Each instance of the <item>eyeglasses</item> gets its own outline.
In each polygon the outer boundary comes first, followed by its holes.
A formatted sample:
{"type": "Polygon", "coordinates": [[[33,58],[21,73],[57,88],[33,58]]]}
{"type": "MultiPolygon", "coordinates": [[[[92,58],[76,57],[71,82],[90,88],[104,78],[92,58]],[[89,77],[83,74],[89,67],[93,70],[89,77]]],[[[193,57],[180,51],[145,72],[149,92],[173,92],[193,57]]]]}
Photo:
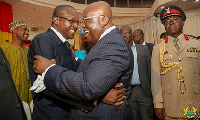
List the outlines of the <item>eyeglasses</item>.
{"type": "Polygon", "coordinates": [[[89,34],[89,30],[85,31],[84,31],[83,35],[87,34],[88,32],[89,34]]]}
{"type": "Polygon", "coordinates": [[[56,17],[64,19],[68,21],[72,24],[77,23],[78,25],[79,21],[80,20],[77,21],[71,20],[67,18],[58,16],[56,17]]]}
{"type": "Polygon", "coordinates": [[[85,24],[86,22],[86,20],[97,17],[101,16],[105,16],[103,15],[99,15],[95,16],[92,16],[84,18],[83,16],[83,21],[81,22],[85,24]]]}

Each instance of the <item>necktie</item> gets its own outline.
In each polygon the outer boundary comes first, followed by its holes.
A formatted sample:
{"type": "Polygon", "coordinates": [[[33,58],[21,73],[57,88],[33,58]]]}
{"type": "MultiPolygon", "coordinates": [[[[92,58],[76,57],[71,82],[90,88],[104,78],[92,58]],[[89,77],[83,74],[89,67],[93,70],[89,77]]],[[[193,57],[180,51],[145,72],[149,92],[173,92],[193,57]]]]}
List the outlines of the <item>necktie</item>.
{"type": "Polygon", "coordinates": [[[174,40],[174,44],[178,52],[179,52],[180,48],[180,43],[178,38],[175,38],[174,40]]]}
{"type": "Polygon", "coordinates": [[[69,45],[68,41],[66,41],[64,42],[68,49],[70,49],[70,43],[69,45]]]}

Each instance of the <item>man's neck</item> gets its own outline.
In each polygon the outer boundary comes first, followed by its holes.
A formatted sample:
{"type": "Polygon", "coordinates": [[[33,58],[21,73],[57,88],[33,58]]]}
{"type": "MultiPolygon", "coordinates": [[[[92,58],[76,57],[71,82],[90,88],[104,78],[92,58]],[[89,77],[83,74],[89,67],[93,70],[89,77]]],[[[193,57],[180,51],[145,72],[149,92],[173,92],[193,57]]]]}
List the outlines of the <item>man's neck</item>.
{"type": "Polygon", "coordinates": [[[11,43],[13,45],[17,47],[18,47],[22,48],[23,46],[23,42],[19,40],[15,40],[13,39],[11,43]]]}
{"type": "Polygon", "coordinates": [[[139,44],[143,44],[144,40],[143,38],[142,41],[141,39],[139,44]]]}
{"type": "Polygon", "coordinates": [[[130,47],[132,47],[133,43],[133,41],[129,43],[130,47]]]}
{"type": "Polygon", "coordinates": [[[179,36],[184,32],[180,32],[182,33],[179,33],[171,35],[170,36],[174,38],[178,38],[178,36],[179,36]]]}

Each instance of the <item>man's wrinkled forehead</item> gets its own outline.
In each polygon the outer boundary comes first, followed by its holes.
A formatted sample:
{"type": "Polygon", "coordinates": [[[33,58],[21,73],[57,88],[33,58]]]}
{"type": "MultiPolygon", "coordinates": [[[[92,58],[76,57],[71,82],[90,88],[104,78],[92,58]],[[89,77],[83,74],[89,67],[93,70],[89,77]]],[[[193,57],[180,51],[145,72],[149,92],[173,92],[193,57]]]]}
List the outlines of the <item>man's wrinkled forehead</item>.
{"type": "Polygon", "coordinates": [[[84,18],[86,15],[87,17],[90,16],[98,15],[102,15],[103,11],[102,13],[102,10],[97,7],[96,7],[90,6],[92,7],[86,7],[84,11],[83,10],[83,14],[84,18]]]}

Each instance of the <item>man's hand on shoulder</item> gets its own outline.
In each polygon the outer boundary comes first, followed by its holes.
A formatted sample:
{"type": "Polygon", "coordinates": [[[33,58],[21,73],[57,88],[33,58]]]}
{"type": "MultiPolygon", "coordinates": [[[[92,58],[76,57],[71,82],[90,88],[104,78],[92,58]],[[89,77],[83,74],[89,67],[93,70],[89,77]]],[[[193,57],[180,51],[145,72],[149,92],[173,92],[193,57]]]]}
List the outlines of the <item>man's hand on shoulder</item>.
{"type": "Polygon", "coordinates": [[[124,102],[122,101],[126,98],[125,93],[125,88],[118,89],[116,89],[121,87],[124,85],[121,83],[117,83],[114,88],[111,89],[106,95],[103,99],[102,101],[103,103],[115,106],[121,106],[124,102]]]}
{"type": "Polygon", "coordinates": [[[34,63],[34,66],[33,67],[35,71],[35,73],[42,74],[44,71],[45,73],[45,71],[50,65],[55,64],[56,64],[56,63],[55,59],[52,59],[50,60],[41,56],[37,55],[33,57],[35,58],[35,59],[33,63],[34,63]]]}

